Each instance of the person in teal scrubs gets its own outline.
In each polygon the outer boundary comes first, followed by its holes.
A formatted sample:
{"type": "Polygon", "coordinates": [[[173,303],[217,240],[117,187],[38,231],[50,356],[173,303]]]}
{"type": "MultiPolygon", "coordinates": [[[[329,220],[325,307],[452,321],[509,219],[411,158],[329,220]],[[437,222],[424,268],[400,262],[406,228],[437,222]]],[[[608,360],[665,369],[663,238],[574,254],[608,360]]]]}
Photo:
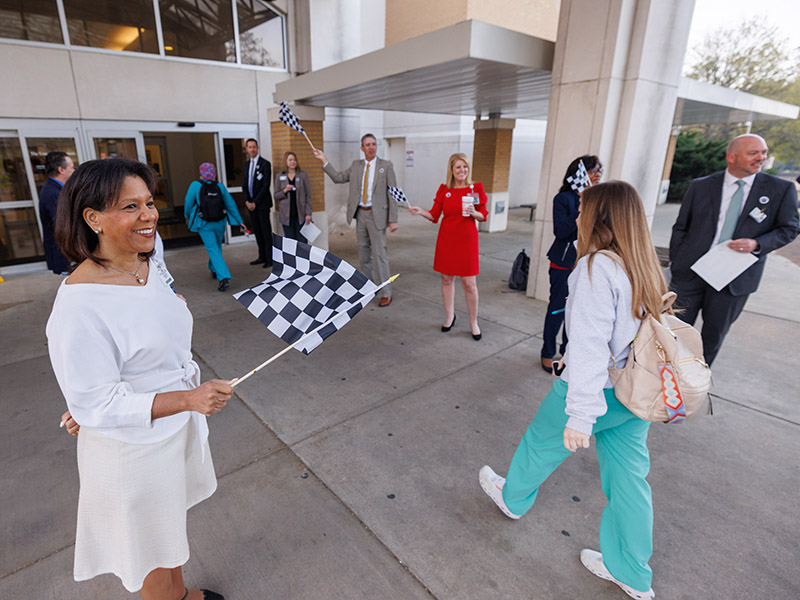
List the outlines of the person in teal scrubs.
{"type": "Polygon", "coordinates": [[[222,244],[227,223],[238,225],[246,232],[244,224],[234,200],[222,182],[216,182],[216,169],[212,163],[203,163],[200,167],[200,180],[191,183],[186,193],[184,211],[189,230],[199,234],[207,251],[209,258],[208,266],[212,276],[216,278],[219,283],[218,290],[223,292],[229,288],[231,275],[222,255],[222,244]],[[204,184],[215,184],[221,193],[225,209],[225,215],[221,220],[215,221],[204,220],[200,213],[200,194],[204,184]]]}
{"type": "Polygon", "coordinates": [[[581,552],[581,561],[591,573],[617,584],[629,596],[639,599],[653,599],[652,572],[648,564],[652,551],[653,509],[650,486],[646,480],[650,467],[647,437],[650,423],[635,416],[616,398],[607,367],[623,367],[644,316],[661,314],[661,297],[668,290],[653,246],[640,197],[631,185],[617,180],[592,186],[583,193],[578,221],[577,262],[569,278],[569,295],[566,306],[566,328],[569,341],[563,361],[563,371],[545,398],[519,444],[504,479],[486,465],[479,472],[479,484],[508,518],[518,519],[532,508],[540,486],[571,453],[590,446],[590,438],[594,434],[599,462],[602,488],[609,502],[602,514],[599,536],[600,552],[586,549],[581,552]]]}

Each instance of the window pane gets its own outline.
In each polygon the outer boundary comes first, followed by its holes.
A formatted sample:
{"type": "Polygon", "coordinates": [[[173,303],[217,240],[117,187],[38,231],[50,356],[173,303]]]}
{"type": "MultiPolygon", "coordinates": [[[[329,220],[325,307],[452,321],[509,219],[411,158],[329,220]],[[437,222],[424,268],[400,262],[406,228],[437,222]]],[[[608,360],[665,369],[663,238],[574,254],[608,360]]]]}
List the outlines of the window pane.
{"type": "Polygon", "coordinates": [[[52,151],[60,151],[65,152],[73,161],[76,168],[78,166],[78,162],[75,141],[73,138],[27,138],[27,144],[38,194],[47,179],[45,161],[47,154],[52,151]]]}
{"type": "MultiPolygon", "coordinates": [[[[251,213],[246,207],[244,201],[244,196],[243,192],[230,192],[237,206],[238,210],[244,221],[246,227],[251,233],[253,229],[252,222],[251,213]]],[[[238,226],[231,226],[231,237],[240,237],[245,235],[238,226]]]]}
{"type": "Polygon", "coordinates": [[[33,207],[28,208],[10,209],[0,210],[0,264],[12,264],[16,262],[25,262],[35,257],[40,257],[44,254],[35,213],[33,207]]]}
{"type": "Polygon", "coordinates": [[[64,5],[71,44],[99,48],[158,54],[158,47],[152,1],[148,0],[127,0],[123,2],[116,0],[64,0],[64,5]]]}
{"type": "Polygon", "coordinates": [[[55,43],[63,43],[63,39],[60,25],[56,0],[0,0],[0,37],[4,38],[55,43]]]}
{"type": "Polygon", "coordinates": [[[245,139],[239,138],[224,138],[223,142],[226,178],[225,184],[229,189],[241,187],[244,162],[250,158],[246,155],[245,144],[245,139]]]}
{"type": "Polygon", "coordinates": [[[10,202],[32,200],[21,147],[18,138],[0,137],[0,173],[0,202],[10,202]]]}
{"type": "Polygon", "coordinates": [[[284,58],[283,20],[281,16],[272,11],[265,0],[237,0],[241,54],[242,64],[256,65],[283,68],[285,67],[284,58]]]}
{"type": "Polygon", "coordinates": [[[196,0],[192,2],[169,0],[160,0],[161,19],[166,55],[219,61],[236,62],[233,34],[232,6],[230,0],[196,0]]]}
{"type": "Polygon", "coordinates": [[[112,158],[125,158],[133,160],[138,160],[135,139],[131,138],[95,138],[94,141],[97,158],[101,159],[112,158]]]}

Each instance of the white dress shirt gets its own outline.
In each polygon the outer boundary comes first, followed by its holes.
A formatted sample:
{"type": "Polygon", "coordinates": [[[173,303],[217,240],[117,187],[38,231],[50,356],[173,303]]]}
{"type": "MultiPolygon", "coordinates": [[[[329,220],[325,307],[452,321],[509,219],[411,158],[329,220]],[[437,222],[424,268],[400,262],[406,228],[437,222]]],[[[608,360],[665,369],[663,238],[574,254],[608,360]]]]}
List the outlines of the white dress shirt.
{"type": "Polygon", "coordinates": [[[190,419],[194,420],[201,447],[205,446],[208,430],[205,416],[195,412],[185,412],[152,420],[151,413],[155,394],[163,392],[194,389],[200,382],[200,371],[191,354],[193,319],[186,305],[161,278],[152,259],[147,282],[144,286],[131,286],[96,284],[69,284],[67,278],[59,288],[46,329],[51,363],[72,417],[83,428],[95,430],[119,441],[135,444],[147,444],[162,441],[173,435],[190,419]]]}
{"type": "Polygon", "coordinates": [[[362,200],[364,193],[363,187],[364,183],[364,172],[361,173],[361,183],[359,200],[359,204],[368,207],[372,207],[372,192],[377,162],[377,157],[374,157],[372,160],[365,163],[365,170],[368,163],[369,169],[367,185],[367,190],[366,203],[362,204],[362,200]]]}
{"type": "Polygon", "coordinates": [[[255,177],[256,167],[260,158],[260,154],[254,158],[250,158],[250,162],[248,178],[248,191],[250,196],[251,202],[253,197],[253,188],[255,177]]]}
{"type": "MultiPolygon", "coordinates": [[[[720,209],[715,235],[710,249],[717,245],[722,229],[732,198],[738,187],[736,183],[739,179],[734,176],[726,169],[724,176],[720,209]]],[[[744,181],[743,192],[743,199],[739,211],[740,216],[754,181],[756,174],[754,174],[740,180],[744,181]]]]}

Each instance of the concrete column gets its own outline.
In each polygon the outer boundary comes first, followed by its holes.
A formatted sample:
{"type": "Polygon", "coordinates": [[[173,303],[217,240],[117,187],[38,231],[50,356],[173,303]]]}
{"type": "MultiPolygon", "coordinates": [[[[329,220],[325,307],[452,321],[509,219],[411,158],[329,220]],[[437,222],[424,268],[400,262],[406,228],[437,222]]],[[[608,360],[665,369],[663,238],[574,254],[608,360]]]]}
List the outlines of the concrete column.
{"type": "Polygon", "coordinates": [[[646,213],[651,220],[659,194],[677,96],[677,92],[694,6],[694,0],[562,0],[555,51],[547,130],[533,237],[531,268],[527,294],[540,299],[548,299],[549,291],[547,251],[552,242],[552,200],[561,184],[567,166],[576,156],[596,153],[605,167],[605,179],[623,179],[634,185],[642,196],[646,213]]]}
{"type": "Polygon", "coordinates": [[[480,230],[490,232],[504,231],[507,227],[509,200],[508,188],[513,130],[516,120],[493,117],[485,120],[475,119],[474,124],[475,133],[473,151],[472,180],[482,182],[488,198],[487,208],[489,212],[487,221],[479,224],[480,230]]]}
{"type": "MultiPolygon", "coordinates": [[[[319,162],[313,155],[311,148],[303,135],[283,123],[279,119],[279,108],[269,108],[268,115],[270,126],[272,153],[273,175],[283,169],[283,154],[290,150],[296,154],[300,167],[308,174],[311,185],[312,203],[312,220],[323,231],[313,244],[314,245],[328,250],[328,221],[325,203],[325,188],[324,173],[319,167],[319,162]]],[[[323,124],[325,113],[324,108],[297,105],[290,107],[300,121],[307,135],[316,148],[323,149],[323,124]]],[[[282,229],[278,227],[275,231],[282,234],[282,229]]]]}

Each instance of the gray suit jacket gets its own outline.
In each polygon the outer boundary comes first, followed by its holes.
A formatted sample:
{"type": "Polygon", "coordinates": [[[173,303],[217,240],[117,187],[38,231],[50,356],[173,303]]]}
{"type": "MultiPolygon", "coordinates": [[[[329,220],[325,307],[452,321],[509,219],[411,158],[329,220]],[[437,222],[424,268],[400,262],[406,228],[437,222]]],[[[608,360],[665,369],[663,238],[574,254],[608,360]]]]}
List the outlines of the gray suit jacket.
{"type": "MultiPolygon", "coordinates": [[[[372,193],[373,217],[378,228],[385,229],[389,223],[396,223],[398,218],[397,204],[388,193],[388,186],[397,187],[392,161],[377,158],[376,167],[377,171],[374,175],[372,193]]],[[[365,159],[355,161],[344,171],[340,172],[335,170],[329,162],[322,168],[335,183],[344,183],[349,182],[349,187],[347,207],[347,219],[348,225],[352,222],[361,199],[361,187],[364,176],[365,159]]]]}
{"type": "MultiPolygon", "coordinates": [[[[312,216],[312,201],[308,174],[304,171],[296,171],[295,179],[296,195],[296,201],[300,222],[304,224],[304,216],[312,216]]],[[[287,184],[288,180],[286,173],[282,172],[277,174],[275,178],[274,192],[273,197],[278,206],[280,224],[288,226],[290,223],[290,204],[288,201],[288,195],[283,191],[287,184]],[[286,178],[281,181],[281,177],[286,178]]]]}
{"type": "MultiPolygon", "coordinates": [[[[754,180],[733,234],[733,239],[748,238],[756,240],[759,244],[758,261],[731,282],[726,289],[734,296],[749,294],[756,291],[763,272],[767,254],[793,241],[800,231],[800,223],[798,218],[797,195],[793,183],[766,174],[758,173],[754,180]],[[756,206],[766,213],[766,218],[760,223],[748,215],[756,206]]],[[[677,220],[673,227],[669,251],[673,278],[683,280],[698,276],[690,269],[691,265],[709,250],[715,236],[720,210],[724,171],[693,181],[684,197],[677,220]]]]}

